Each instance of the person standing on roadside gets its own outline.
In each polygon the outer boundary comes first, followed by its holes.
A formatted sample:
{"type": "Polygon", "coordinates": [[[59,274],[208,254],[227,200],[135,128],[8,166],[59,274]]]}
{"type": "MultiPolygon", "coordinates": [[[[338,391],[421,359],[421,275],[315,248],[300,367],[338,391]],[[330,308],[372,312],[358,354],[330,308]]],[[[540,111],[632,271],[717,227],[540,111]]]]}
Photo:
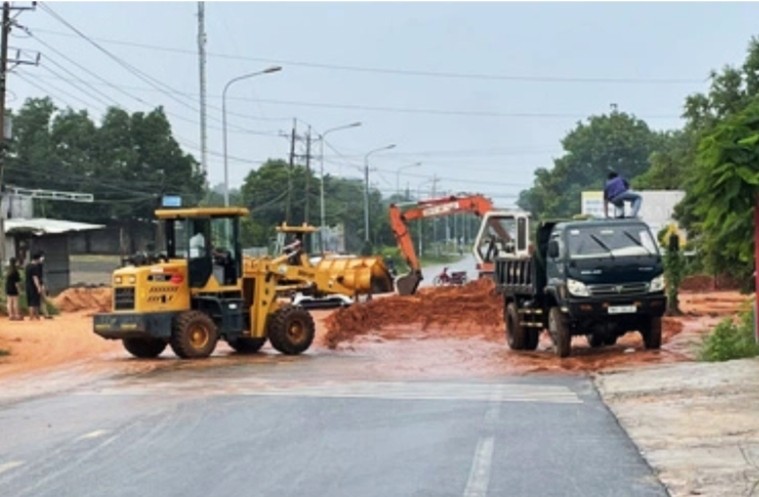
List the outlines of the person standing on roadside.
{"type": "Polygon", "coordinates": [[[21,278],[16,259],[17,258],[11,257],[9,267],[5,282],[5,292],[7,300],[7,311],[10,320],[24,320],[20,313],[18,299],[19,301],[21,278]]]}
{"type": "Polygon", "coordinates": [[[46,319],[52,319],[48,311],[46,304],[46,290],[44,284],[43,273],[44,253],[40,251],[33,254],[31,262],[27,267],[26,272],[26,282],[27,300],[30,311],[30,319],[39,319],[40,315],[40,309],[46,319]]]}

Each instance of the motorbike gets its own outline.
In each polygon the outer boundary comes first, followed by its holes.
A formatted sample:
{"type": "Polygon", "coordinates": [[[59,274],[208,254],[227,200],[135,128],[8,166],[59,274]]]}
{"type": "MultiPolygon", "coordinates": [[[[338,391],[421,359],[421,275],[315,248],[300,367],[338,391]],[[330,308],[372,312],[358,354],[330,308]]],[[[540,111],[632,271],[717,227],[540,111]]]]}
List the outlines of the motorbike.
{"type": "Polygon", "coordinates": [[[466,271],[459,271],[448,273],[448,269],[449,268],[445,267],[440,274],[434,277],[433,283],[436,286],[464,285],[467,281],[467,275],[466,271]]]}

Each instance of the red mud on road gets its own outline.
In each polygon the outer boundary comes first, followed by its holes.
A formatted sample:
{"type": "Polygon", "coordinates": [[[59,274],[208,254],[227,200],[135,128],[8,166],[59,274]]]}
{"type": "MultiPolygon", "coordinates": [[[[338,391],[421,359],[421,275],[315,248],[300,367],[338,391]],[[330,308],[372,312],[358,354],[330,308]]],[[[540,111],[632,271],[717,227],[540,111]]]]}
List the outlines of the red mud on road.
{"type": "Polygon", "coordinates": [[[509,349],[505,340],[501,301],[489,280],[479,280],[462,287],[434,288],[424,289],[414,296],[391,296],[337,311],[324,320],[326,331],[322,343],[332,349],[375,357],[385,364],[392,364],[391,370],[383,373],[407,376],[411,373],[434,373],[444,375],[457,375],[463,372],[485,374],[522,374],[534,372],[588,372],[670,362],[693,360],[702,337],[722,316],[733,314],[744,305],[748,297],[734,292],[714,292],[706,294],[681,294],[681,304],[686,316],[664,318],[662,350],[645,351],[640,334],[630,333],[620,338],[615,346],[591,349],[583,336],[573,338],[572,357],[561,360],[554,355],[550,338],[543,332],[537,352],[514,352],[509,349]]]}
{"type": "MultiPolygon", "coordinates": [[[[649,364],[692,360],[704,333],[725,316],[732,315],[751,299],[735,292],[682,293],[680,299],[685,316],[665,319],[662,351],[645,351],[638,334],[627,334],[614,347],[589,349],[584,337],[575,337],[572,357],[562,360],[555,357],[550,340],[544,332],[537,352],[512,352],[505,342],[501,303],[489,281],[477,281],[463,287],[425,289],[415,296],[388,296],[336,312],[313,311],[317,327],[317,339],[304,358],[281,356],[268,345],[256,356],[236,356],[225,343],[220,343],[212,361],[187,361],[181,367],[203,369],[224,360],[245,364],[263,361],[276,362],[314,360],[317,375],[401,379],[459,378],[543,372],[568,373],[632,367],[649,364]],[[360,359],[346,361],[320,360],[320,355],[360,359]]],[[[133,373],[176,365],[174,356],[169,349],[156,360],[137,360],[130,357],[118,341],[103,340],[92,332],[92,314],[109,308],[110,288],[69,289],[54,299],[62,314],[51,320],[13,322],[0,315],[0,350],[8,351],[10,355],[0,356],[0,377],[79,365],[94,372],[101,371],[133,373]]]]}

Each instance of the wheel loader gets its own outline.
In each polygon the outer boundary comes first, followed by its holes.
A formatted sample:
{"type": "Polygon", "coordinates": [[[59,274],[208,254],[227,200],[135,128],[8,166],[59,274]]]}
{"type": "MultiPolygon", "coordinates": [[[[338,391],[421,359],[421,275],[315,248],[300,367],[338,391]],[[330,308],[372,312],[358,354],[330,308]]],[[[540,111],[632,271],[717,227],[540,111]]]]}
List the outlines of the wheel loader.
{"type": "Polygon", "coordinates": [[[290,355],[302,353],[310,347],[315,332],[313,319],[305,309],[285,303],[280,297],[288,290],[310,288],[325,292],[357,294],[371,291],[370,269],[365,267],[352,270],[334,271],[291,264],[291,254],[257,258],[243,257],[239,241],[240,218],[248,215],[247,208],[177,208],[156,210],[156,216],[162,224],[165,241],[165,253],[133,258],[129,264],[113,272],[113,311],[94,315],[94,332],[103,338],[121,340],[128,353],[140,358],[155,358],[169,345],[179,358],[204,358],[212,354],[220,338],[240,353],[256,353],[268,340],[277,351],[290,355]]]}

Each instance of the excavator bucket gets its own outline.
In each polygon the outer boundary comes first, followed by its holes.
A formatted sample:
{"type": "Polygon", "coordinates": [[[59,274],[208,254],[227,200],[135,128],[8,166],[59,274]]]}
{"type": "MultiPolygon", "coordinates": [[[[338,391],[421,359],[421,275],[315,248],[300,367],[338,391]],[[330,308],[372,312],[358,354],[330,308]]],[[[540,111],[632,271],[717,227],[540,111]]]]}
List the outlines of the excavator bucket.
{"type": "Polygon", "coordinates": [[[413,272],[398,276],[395,281],[396,292],[400,295],[411,295],[415,293],[423,278],[421,272],[417,271],[411,271],[413,272]]]}

